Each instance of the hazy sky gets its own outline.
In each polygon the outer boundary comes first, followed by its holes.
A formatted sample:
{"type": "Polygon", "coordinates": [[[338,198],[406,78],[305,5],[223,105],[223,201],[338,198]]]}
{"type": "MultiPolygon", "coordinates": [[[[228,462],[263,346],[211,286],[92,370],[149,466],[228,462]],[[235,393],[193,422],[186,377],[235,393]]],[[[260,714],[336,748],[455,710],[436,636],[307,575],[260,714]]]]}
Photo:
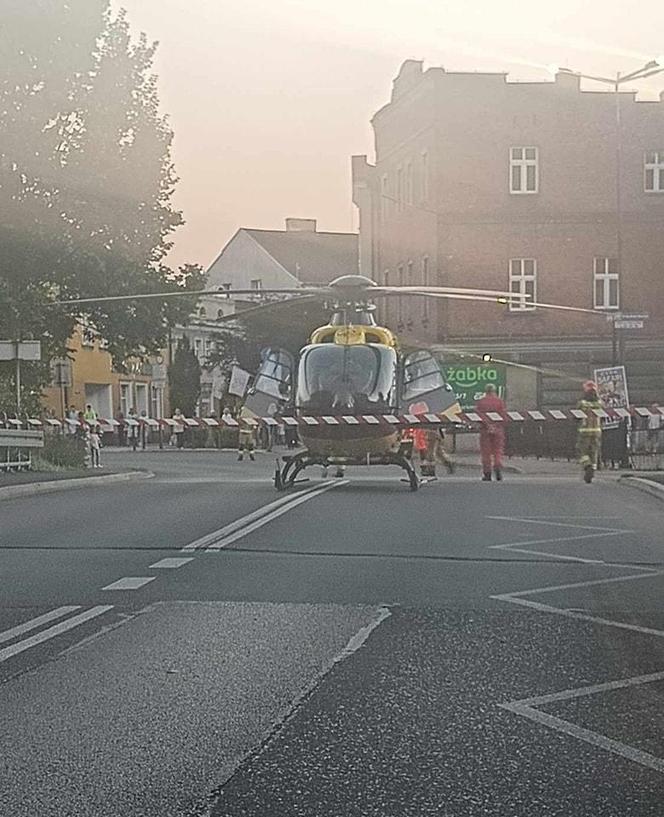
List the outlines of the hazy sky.
{"type": "MultiPolygon", "coordinates": [[[[373,152],[369,117],[389,99],[391,82],[404,58],[415,58],[453,70],[507,70],[514,79],[546,79],[548,65],[558,64],[593,73],[627,72],[664,53],[664,3],[658,0],[628,3],[621,0],[443,0],[111,0],[116,8],[126,7],[133,28],[160,42],[157,64],[162,105],[175,131],[175,160],[180,179],[176,201],[188,223],[178,232],[171,262],[193,261],[207,266],[239,226],[282,228],[286,216],[318,218],[319,229],[346,230],[356,227],[350,192],[350,154],[373,152]]],[[[664,88],[664,74],[642,87],[644,95],[664,88]]]]}

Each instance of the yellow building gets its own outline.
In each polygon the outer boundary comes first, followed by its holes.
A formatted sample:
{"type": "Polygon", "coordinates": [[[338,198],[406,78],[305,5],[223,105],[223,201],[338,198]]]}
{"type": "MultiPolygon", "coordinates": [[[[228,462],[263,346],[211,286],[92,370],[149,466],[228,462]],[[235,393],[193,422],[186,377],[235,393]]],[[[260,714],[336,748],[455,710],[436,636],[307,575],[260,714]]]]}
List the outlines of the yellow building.
{"type": "Polygon", "coordinates": [[[87,404],[91,404],[100,418],[111,418],[121,412],[126,416],[133,407],[138,413],[145,411],[149,417],[158,418],[164,417],[166,382],[166,360],[160,356],[147,363],[136,360],[129,363],[127,373],[120,373],[113,369],[111,356],[104,348],[104,342],[97,334],[86,329],[78,328],[70,340],[70,362],[59,370],[67,373],[56,384],[46,389],[44,395],[44,405],[59,417],[63,412],[63,408],[72,406],[77,410],[84,410],[87,404]]]}

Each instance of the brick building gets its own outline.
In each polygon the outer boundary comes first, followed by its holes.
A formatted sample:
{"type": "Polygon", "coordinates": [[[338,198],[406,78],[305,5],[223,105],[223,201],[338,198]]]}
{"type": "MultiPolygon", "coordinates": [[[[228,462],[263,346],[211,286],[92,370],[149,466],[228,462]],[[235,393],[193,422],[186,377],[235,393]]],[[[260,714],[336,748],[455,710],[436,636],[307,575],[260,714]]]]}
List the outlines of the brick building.
{"type": "MultiPolygon", "coordinates": [[[[364,156],[353,156],[353,195],[360,212],[360,270],[380,283],[487,287],[532,295],[539,301],[586,307],[600,312],[597,317],[562,313],[528,307],[525,301],[509,308],[490,304],[404,299],[385,306],[384,317],[413,340],[423,340],[448,351],[488,352],[498,357],[587,378],[594,366],[612,364],[612,325],[601,312],[649,313],[644,330],[621,334],[616,356],[626,363],[633,402],[664,397],[664,93],[658,102],[638,102],[633,93],[581,92],[578,77],[559,73],[552,82],[511,83],[505,74],[455,73],[406,60],[394,82],[391,100],[374,115],[375,166],[364,156]]],[[[562,405],[575,398],[575,382],[512,368],[509,373],[508,398],[512,404],[562,405]]]]}

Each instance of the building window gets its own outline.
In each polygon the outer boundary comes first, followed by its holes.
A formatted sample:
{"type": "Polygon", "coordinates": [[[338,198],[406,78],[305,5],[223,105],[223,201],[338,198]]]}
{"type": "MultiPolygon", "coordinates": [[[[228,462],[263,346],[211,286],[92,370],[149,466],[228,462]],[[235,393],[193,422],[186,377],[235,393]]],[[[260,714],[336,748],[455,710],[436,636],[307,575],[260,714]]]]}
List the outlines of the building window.
{"type": "Polygon", "coordinates": [[[213,340],[207,336],[204,340],[204,349],[205,359],[207,360],[210,356],[214,349],[213,340]]]}
{"type": "Polygon", "coordinates": [[[199,317],[204,319],[205,317],[206,319],[206,311],[205,307],[200,307],[199,312],[199,317]]]}
{"type": "Polygon", "coordinates": [[[389,180],[386,174],[381,177],[381,185],[380,196],[381,194],[380,207],[381,220],[384,224],[389,214],[389,180]]]}
{"type": "Polygon", "coordinates": [[[407,162],[405,170],[405,201],[406,205],[413,205],[413,167],[411,162],[407,162]]]}
{"type": "Polygon", "coordinates": [[[400,211],[403,209],[403,170],[400,166],[398,169],[397,167],[396,182],[396,202],[397,210],[400,211]]]}
{"type": "MultiPolygon", "coordinates": [[[[428,287],[430,284],[429,259],[427,255],[422,258],[422,278],[423,286],[428,287]]],[[[428,321],[430,317],[430,298],[426,296],[423,299],[423,320],[428,321]]]]}
{"type": "Polygon", "coordinates": [[[151,385],[151,399],[150,416],[153,418],[163,418],[163,389],[162,387],[151,385]]]}
{"type": "Polygon", "coordinates": [[[594,308],[598,309],[615,310],[619,308],[619,272],[616,258],[594,257],[594,308]]]}
{"type": "Polygon", "coordinates": [[[428,151],[423,151],[421,155],[421,197],[424,202],[428,201],[429,197],[429,178],[428,155],[428,151]]]}
{"type": "MultiPolygon", "coordinates": [[[[232,288],[231,282],[224,282],[219,289],[222,291],[227,291],[231,290],[231,286],[232,288]]],[[[228,298],[226,299],[230,298],[230,295],[224,295],[223,297],[228,298]]]]}
{"type": "Polygon", "coordinates": [[[536,299],[536,261],[532,259],[511,259],[509,269],[509,290],[514,298],[510,302],[509,307],[510,311],[531,311],[535,309],[533,303],[536,299]]]}
{"type": "Polygon", "coordinates": [[[203,342],[201,338],[194,338],[194,351],[196,356],[200,361],[202,357],[203,353],[203,342]]]}
{"type": "Polygon", "coordinates": [[[664,149],[657,151],[648,151],[645,153],[644,166],[644,187],[646,192],[664,192],[664,149]]]}
{"type": "Polygon", "coordinates": [[[535,147],[512,147],[510,150],[510,192],[513,194],[533,194],[538,192],[538,149],[535,147]]]}
{"type": "Polygon", "coordinates": [[[217,319],[221,319],[224,317],[224,313],[223,309],[218,309],[217,312],[217,319]]]}
{"type": "Polygon", "coordinates": [[[258,292],[262,290],[262,279],[252,279],[250,282],[250,289],[254,290],[258,292]]]}
{"type": "Polygon", "coordinates": [[[125,418],[133,406],[131,391],[131,383],[121,382],[119,386],[120,402],[120,411],[125,418]]]}

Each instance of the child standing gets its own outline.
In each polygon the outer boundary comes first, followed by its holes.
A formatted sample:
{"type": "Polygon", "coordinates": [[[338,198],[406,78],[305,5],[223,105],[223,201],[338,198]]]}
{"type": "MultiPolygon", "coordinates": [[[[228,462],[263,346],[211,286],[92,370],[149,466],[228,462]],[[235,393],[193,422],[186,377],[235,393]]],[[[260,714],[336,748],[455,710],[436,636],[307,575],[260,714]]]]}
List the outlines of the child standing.
{"type": "Polygon", "coordinates": [[[89,434],[89,447],[91,459],[91,468],[102,468],[100,460],[101,438],[99,425],[92,425],[89,434]]]}

